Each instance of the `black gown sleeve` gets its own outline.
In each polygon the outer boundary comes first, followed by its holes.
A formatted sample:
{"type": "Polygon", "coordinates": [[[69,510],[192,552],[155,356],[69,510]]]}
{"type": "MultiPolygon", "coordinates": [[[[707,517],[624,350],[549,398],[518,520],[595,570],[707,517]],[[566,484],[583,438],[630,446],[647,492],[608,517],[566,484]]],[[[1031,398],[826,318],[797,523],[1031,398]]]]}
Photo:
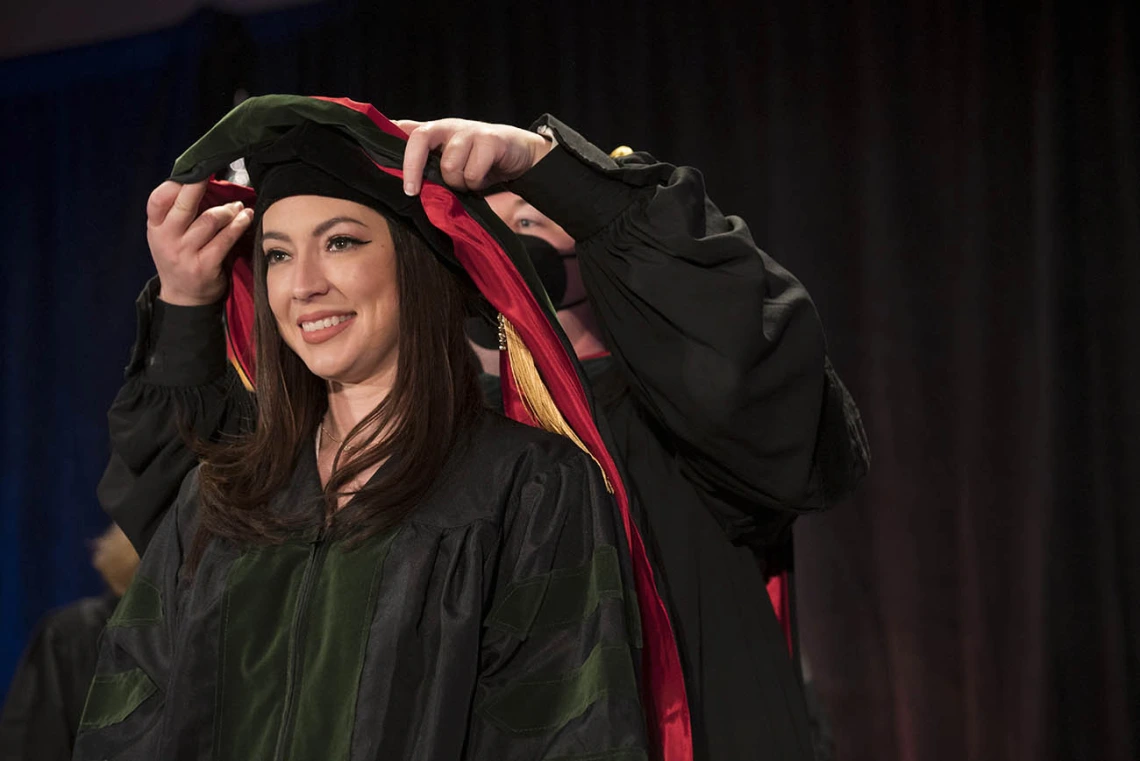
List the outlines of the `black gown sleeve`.
{"type": "Polygon", "coordinates": [[[857,409],[828,361],[821,323],[806,290],[794,276],[756,246],[743,220],[725,215],[708,199],[699,170],[656,162],[646,154],[635,154],[617,163],[557,120],[546,116],[539,124],[553,133],[559,145],[510,188],[565,228],[576,241],[583,281],[606,344],[647,416],[665,431],[691,481],[705,492],[746,512],[757,508],[795,512],[822,508],[849,493],[867,468],[867,447],[857,409]]]}
{"type": "Polygon", "coordinates": [[[188,431],[201,440],[214,440],[223,433],[234,434],[253,426],[254,400],[226,359],[223,304],[195,307],[177,307],[157,300],[158,278],[149,282],[137,301],[138,334],[125,375],[126,380],[108,412],[112,456],[98,486],[97,495],[104,510],[121,527],[141,556],[163,515],[173,501],[186,474],[198,463],[183,434],[188,431]]]}
{"type": "Polygon", "coordinates": [[[612,498],[607,492],[598,467],[585,455],[575,449],[557,464],[517,486],[514,506],[503,529],[491,605],[485,621],[475,704],[465,756],[472,759],[539,759],[586,758],[638,761],[646,758],[645,724],[639,694],[640,637],[628,554],[612,498]]]}

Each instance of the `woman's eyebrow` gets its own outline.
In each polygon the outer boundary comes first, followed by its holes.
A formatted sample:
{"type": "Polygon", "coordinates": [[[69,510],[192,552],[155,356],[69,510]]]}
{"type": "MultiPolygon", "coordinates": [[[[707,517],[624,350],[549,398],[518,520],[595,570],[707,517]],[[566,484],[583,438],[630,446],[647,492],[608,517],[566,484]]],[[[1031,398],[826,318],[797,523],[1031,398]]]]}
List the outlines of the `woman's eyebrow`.
{"type": "Polygon", "coordinates": [[[327,220],[313,229],[312,237],[319,237],[337,224],[343,222],[347,222],[354,223],[366,228],[366,224],[354,218],[343,216],[339,216],[327,220]]]}

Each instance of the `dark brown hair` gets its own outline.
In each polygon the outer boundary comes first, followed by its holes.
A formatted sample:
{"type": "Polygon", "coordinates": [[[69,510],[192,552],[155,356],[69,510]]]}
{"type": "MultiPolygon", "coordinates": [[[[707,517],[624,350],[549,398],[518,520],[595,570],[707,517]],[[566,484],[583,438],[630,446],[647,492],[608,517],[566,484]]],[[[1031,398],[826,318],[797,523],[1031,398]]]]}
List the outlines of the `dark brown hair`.
{"type": "Polygon", "coordinates": [[[318,426],[327,409],[327,387],[282,340],[269,305],[266,282],[267,263],[258,234],[253,256],[256,360],[257,420],[253,432],[200,448],[200,524],[187,565],[191,573],[212,536],[244,544],[274,544],[316,525],[336,513],[337,502],[353,479],[371,466],[390,459],[379,476],[359,490],[351,508],[338,514],[332,524],[333,535],[358,541],[395,525],[414,509],[437,479],[454,445],[482,407],[481,393],[464,332],[467,289],[410,226],[385,214],[395,248],[399,309],[398,365],[395,382],[388,396],[346,436],[337,453],[331,476],[324,489],[324,510],[270,512],[269,499],[289,485],[303,447],[313,447],[318,426]]]}

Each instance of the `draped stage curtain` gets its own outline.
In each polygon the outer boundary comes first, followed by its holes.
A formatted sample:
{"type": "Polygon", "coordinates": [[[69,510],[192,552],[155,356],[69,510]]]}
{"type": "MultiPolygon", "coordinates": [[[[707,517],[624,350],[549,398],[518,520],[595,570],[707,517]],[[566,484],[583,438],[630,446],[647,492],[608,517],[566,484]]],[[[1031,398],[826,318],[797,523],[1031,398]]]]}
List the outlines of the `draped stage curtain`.
{"type": "Polygon", "coordinates": [[[0,63],[0,225],[5,323],[0,393],[0,685],[6,685],[33,624],[45,610],[99,589],[85,545],[105,525],[93,492],[107,456],[105,417],[134,336],[133,299],[152,270],[144,239],[144,201],[182,149],[232,105],[236,91],[344,95],[373,102],[389,115],[428,118],[452,114],[524,124],[547,110],[608,148],[622,143],[701,168],[720,207],[747,219],[759,244],[797,273],[812,292],[827,326],[831,356],[861,405],[874,453],[873,473],[853,500],[796,528],[802,643],[842,761],[960,759],[1129,761],[1140,756],[1140,309],[1140,13],[1135,3],[827,2],[808,0],[692,6],[617,0],[553,5],[427,2],[376,11],[334,2],[246,18],[201,11],[174,29],[0,63]]]}

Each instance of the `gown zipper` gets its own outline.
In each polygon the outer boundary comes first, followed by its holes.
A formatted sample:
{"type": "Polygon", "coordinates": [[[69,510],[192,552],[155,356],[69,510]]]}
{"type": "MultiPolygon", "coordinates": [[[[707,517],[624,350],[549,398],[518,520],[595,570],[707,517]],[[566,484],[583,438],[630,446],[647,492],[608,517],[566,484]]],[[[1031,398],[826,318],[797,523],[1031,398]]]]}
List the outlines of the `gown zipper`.
{"type": "Polygon", "coordinates": [[[328,544],[324,539],[324,529],[310,545],[309,555],[298,595],[297,607],[293,618],[291,635],[292,645],[286,678],[286,690],[280,728],[273,757],[274,761],[284,761],[286,751],[292,736],[294,714],[296,709],[297,697],[301,676],[300,672],[303,659],[306,627],[309,616],[310,600],[312,589],[319,575],[328,551],[328,544]]]}

